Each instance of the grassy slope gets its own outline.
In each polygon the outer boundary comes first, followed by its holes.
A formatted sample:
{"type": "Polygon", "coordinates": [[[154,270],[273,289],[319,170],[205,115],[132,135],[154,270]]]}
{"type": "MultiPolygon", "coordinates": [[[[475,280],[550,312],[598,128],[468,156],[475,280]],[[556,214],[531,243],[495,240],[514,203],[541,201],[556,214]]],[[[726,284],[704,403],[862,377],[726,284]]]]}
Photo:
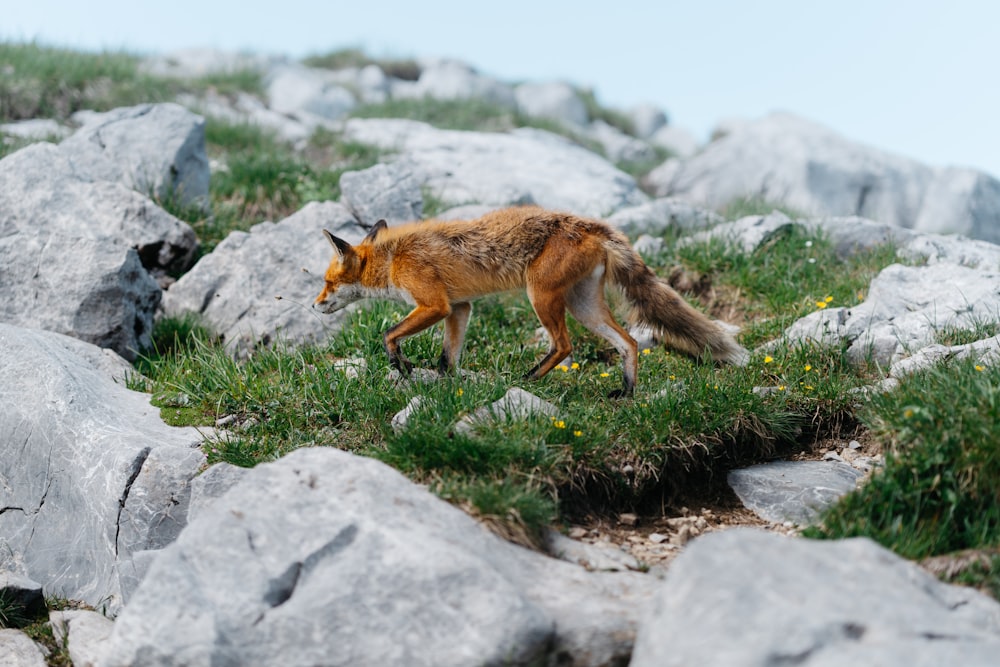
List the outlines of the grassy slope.
{"type": "MultiPolygon", "coordinates": [[[[868,535],[910,557],[997,545],[997,372],[956,363],[911,378],[900,390],[859,407],[851,389],[874,379],[867,370],[847,367],[841,350],[781,349],[755,358],[747,369],[713,369],[655,349],[641,358],[640,391],[634,402],[610,402],[603,396],[619,382],[617,362],[601,341],[574,326],[577,365],[527,387],[560,407],[558,418],[503,425],[475,439],[454,435],[449,427],[459,416],[502,395],[540,355],[532,312],[523,297],[507,295],[478,302],[464,365],[478,375],[418,388],[401,387],[388,379],[379,334],[405,312],[392,304],[376,304],[357,313],[350,324],[324,347],[265,351],[243,365],[230,361],[209,335],[190,322],[169,321],[158,324],[158,349],[139,362],[168,420],[206,424],[230,414],[242,427],[234,438],[209,447],[210,458],[250,466],[301,446],[332,445],[383,459],[462,506],[527,540],[544,523],[588,509],[636,507],[720,479],[726,467],[770,457],[783,450],[806,447],[819,435],[861,421],[890,451],[884,472],[834,510],[816,536],[868,535]],[[394,435],[387,420],[418,392],[430,398],[405,434],[394,435]],[[357,356],[367,360],[367,370],[350,380],[332,366],[335,359],[357,356]],[[780,388],[767,396],[754,394],[754,385],[780,388]]],[[[751,348],[774,338],[788,324],[821,304],[848,305],[861,299],[872,275],[894,258],[891,247],[845,263],[837,259],[823,239],[793,232],[773,240],[766,252],[745,256],[714,244],[670,250],[652,262],[664,276],[681,266],[688,283],[702,286],[689,297],[701,307],[743,324],[742,341],[751,348]]],[[[211,215],[205,216],[162,203],[193,224],[207,250],[232,230],[289,214],[311,199],[336,199],[340,172],[375,164],[379,153],[324,132],[315,135],[305,151],[297,152],[261,129],[209,119],[206,133],[213,170],[211,215]]],[[[0,44],[0,122],[36,117],[66,118],[75,111],[173,99],[178,92],[261,90],[260,80],[250,72],[181,83],[142,75],[133,55],[118,53],[82,54],[28,44],[0,44]]],[[[414,117],[448,127],[501,130],[526,122],[521,117],[471,104],[411,103],[361,108],[358,115],[414,117]]],[[[431,332],[409,342],[409,356],[429,367],[437,357],[440,335],[431,332]]],[[[998,560],[960,576],[996,587],[998,560]]],[[[760,209],[762,202],[738,202],[726,212],[730,217],[760,209]]],[[[400,75],[413,78],[412,63],[400,62],[400,75]]],[[[21,144],[0,144],[0,158],[21,144]]],[[[333,55],[316,57],[316,64],[339,62],[333,55]]],[[[958,340],[985,333],[951,332],[958,340]]]]}

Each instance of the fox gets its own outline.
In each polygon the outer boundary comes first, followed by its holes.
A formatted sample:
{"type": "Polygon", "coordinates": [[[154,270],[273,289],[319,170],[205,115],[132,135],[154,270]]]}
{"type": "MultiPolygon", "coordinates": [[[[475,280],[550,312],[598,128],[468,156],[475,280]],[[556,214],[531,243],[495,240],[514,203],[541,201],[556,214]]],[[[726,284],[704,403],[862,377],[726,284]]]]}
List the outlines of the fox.
{"type": "Polygon", "coordinates": [[[745,365],[749,354],[725,328],[687,303],[668,283],[656,276],[632,247],[625,235],[604,221],[535,206],[522,206],[496,210],[471,221],[416,221],[390,227],[380,219],[357,246],[322,230],[335,252],[312,308],[328,315],[360,300],[373,298],[400,301],[413,307],[407,316],[384,333],[383,344],[391,366],[406,375],[414,368],[401,349],[402,341],[440,322],[444,321],[443,349],[437,366],[443,374],[458,368],[474,299],[490,294],[524,289],[536,315],[551,341],[548,351],[525,376],[528,381],[542,378],[571,353],[572,346],[566,322],[567,310],[586,328],[609,343],[621,355],[623,386],[609,394],[614,398],[633,396],[638,378],[638,342],[616,321],[604,296],[607,283],[619,288],[630,305],[629,322],[647,326],[666,346],[700,359],[707,353],[717,362],[745,365]]]}

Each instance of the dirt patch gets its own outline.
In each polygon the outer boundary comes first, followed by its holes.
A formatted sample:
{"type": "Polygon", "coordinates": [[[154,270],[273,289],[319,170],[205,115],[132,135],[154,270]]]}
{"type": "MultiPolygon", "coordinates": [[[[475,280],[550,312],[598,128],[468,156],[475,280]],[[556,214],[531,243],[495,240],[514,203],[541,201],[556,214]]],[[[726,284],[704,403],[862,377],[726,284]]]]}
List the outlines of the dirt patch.
{"type": "MultiPolygon", "coordinates": [[[[689,495],[655,511],[624,513],[609,516],[587,515],[578,518],[567,527],[566,533],[570,538],[600,547],[620,550],[634,558],[640,568],[661,574],[691,539],[705,533],[741,526],[753,527],[790,535],[797,535],[801,529],[791,524],[776,524],[766,521],[744,506],[723,480],[718,480],[710,487],[695,495],[689,495]]],[[[881,445],[865,429],[850,429],[851,437],[827,437],[819,439],[810,447],[789,455],[788,460],[821,460],[833,457],[845,462],[874,461],[876,466],[881,459],[881,445]]]]}

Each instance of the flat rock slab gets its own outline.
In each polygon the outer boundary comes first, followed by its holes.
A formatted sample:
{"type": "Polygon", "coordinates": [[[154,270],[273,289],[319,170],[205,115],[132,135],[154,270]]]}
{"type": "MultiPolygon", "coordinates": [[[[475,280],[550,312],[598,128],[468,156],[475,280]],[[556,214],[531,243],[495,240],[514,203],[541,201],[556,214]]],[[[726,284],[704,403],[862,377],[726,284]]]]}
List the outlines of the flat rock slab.
{"type": "Polygon", "coordinates": [[[1000,657],[1000,603],[970,588],[945,584],[920,568],[867,539],[817,541],[788,537],[761,530],[738,528],[706,534],[692,541],[672,564],[639,631],[630,667],[776,667],[794,665],[803,667],[872,666],[893,667],[996,666],[1000,657]]]}
{"type": "Polygon", "coordinates": [[[778,461],[730,471],[727,481],[744,505],[766,520],[777,523],[791,522],[800,525],[807,525],[815,521],[821,512],[843,495],[854,489],[861,473],[849,465],[837,462],[817,461],[778,461]]]}

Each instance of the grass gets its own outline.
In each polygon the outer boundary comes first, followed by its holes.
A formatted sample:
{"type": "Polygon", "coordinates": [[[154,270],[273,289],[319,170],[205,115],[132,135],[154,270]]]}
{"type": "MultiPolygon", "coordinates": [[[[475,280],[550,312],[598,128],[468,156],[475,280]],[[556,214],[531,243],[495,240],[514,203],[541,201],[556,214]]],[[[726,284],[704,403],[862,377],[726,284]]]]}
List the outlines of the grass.
{"type": "Polygon", "coordinates": [[[362,49],[354,48],[337,49],[324,54],[313,54],[303,59],[303,64],[312,67],[324,68],[334,70],[348,68],[360,68],[373,64],[378,66],[389,76],[402,80],[415,81],[420,77],[421,69],[413,59],[373,58],[367,55],[362,49]]]}
{"type": "Polygon", "coordinates": [[[995,426],[1000,420],[1000,369],[986,367],[971,359],[945,364],[903,379],[898,390],[873,397],[862,413],[862,418],[887,448],[885,467],[861,490],[847,497],[825,516],[822,527],[813,532],[820,537],[868,536],[906,557],[917,559],[972,548],[1000,545],[1000,493],[996,482],[1000,477],[1000,437],[995,426]]]}
{"type": "MultiPolygon", "coordinates": [[[[157,349],[138,363],[165,418],[175,423],[208,424],[228,415],[238,427],[232,436],[208,445],[209,460],[248,466],[275,459],[298,447],[330,445],[383,460],[510,535],[531,542],[545,524],[581,514],[659,506],[710,480],[720,481],[726,468],[805,448],[818,434],[832,432],[850,420],[851,390],[869,379],[847,365],[841,349],[777,348],[766,357],[758,355],[747,368],[717,368],[656,348],[641,354],[638,396],[629,402],[605,398],[621,381],[617,356],[602,342],[571,320],[575,362],[528,386],[520,378],[544,351],[530,305],[522,295],[502,295],[477,301],[462,366],[470,373],[425,385],[404,385],[391,378],[380,335],[407,313],[405,307],[378,301],[358,311],[326,345],[288,349],[278,345],[238,363],[206,332],[190,321],[161,320],[154,335],[157,349]],[[501,397],[512,386],[524,387],[558,407],[558,416],[498,424],[471,436],[456,432],[453,425],[464,415],[501,397]],[[408,430],[395,434],[387,424],[417,394],[425,397],[408,430]],[[352,380],[334,366],[338,359],[363,357],[367,368],[352,380]],[[753,391],[757,385],[779,388],[767,394],[753,391]]],[[[819,237],[788,235],[767,254],[749,256],[744,265],[722,251],[713,265],[703,249],[690,248],[660,259],[658,269],[666,274],[678,258],[710,273],[716,286],[745,291],[745,301],[762,311],[804,307],[852,274],[859,285],[875,267],[860,268],[838,259],[819,237]],[[791,283],[824,285],[816,294],[788,293],[790,304],[769,301],[760,294],[778,255],[791,283]],[[808,263],[809,253],[822,253],[823,263],[808,263]]],[[[406,353],[418,366],[433,367],[440,352],[440,333],[435,331],[407,340],[406,353]]]]}

